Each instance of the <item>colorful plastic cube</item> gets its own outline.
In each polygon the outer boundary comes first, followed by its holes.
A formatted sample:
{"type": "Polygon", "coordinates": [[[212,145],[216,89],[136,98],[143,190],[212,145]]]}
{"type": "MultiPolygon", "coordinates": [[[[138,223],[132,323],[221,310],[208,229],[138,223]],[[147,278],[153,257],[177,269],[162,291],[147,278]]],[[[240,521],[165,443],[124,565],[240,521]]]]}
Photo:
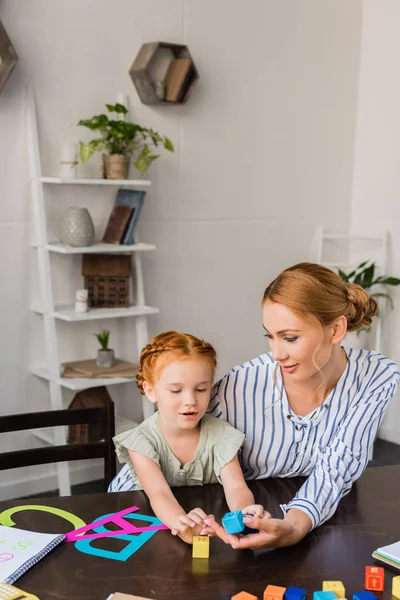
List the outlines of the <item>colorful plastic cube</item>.
{"type": "Polygon", "coordinates": [[[338,598],[345,598],[345,589],[343,583],[340,581],[323,581],[323,585],[322,587],[323,591],[333,591],[337,597],[338,598]]]}
{"type": "Polygon", "coordinates": [[[319,591],[315,591],[313,594],[313,600],[337,600],[337,598],[336,594],[332,591],[327,591],[321,590],[319,591]]]}
{"type": "Polygon", "coordinates": [[[229,512],[224,515],[222,519],[222,524],[228,534],[233,534],[240,533],[244,530],[245,526],[243,522],[243,513],[239,510],[233,512],[229,512]]]}
{"type": "Polygon", "coordinates": [[[231,600],[257,600],[259,599],[255,596],[247,592],[243,591],[231,597],[231,600]]]}
{"type": "Polygon", "coordinates": [[[365,566],[365,590],[376,591],[384,591],[384,570],[382,567],[370,566],[365,566]]]}
{"type": "Polygon", "coordinates": [[[353,600],[378,600],[377,596],[376,596],[370,591],[362,591],[358,592],[353,593],[353,600]]]}
{"type": "Polygon", "coordinates": [[[286,590],[283,597],[283,600],[306,600],[306,589],[293,586],[289,586],[286,590]]]}
{"type": "Polygon", "coordinates": [[[392,595],[395,597],[400,599],[400,576],[395,576],[397,577],[393,577],[392,584],[392,595]]]}
{"type": "Polygon", "coordinates": [[[265,588],[263,596],[263,600],[283,600],[284,594],[287,588],[273,585],[269,585],[265,588]]]}
{"type": "Polygon", "coordinates": [[[193,536],[192,557],[195,558],[209,558],[209,552],[210,540],[208,536],[193,536]]]}

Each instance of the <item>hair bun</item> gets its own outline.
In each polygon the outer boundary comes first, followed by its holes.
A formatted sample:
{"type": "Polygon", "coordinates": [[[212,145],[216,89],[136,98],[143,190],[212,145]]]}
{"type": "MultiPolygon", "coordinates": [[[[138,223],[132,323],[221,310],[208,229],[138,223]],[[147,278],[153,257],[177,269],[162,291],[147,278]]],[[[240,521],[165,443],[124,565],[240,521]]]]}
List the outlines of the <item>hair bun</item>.
{"type": "Polygon", "coordinates": [[[346,294],[348,302],[348,310],[346,315],[348,326],[348,332],[356,331],[370,325],[372,321],[372,317],[377,313],[378,307],[377,302],[368,294],[364,288],[356,284],[348,283],[346,286],[346,294]]]}

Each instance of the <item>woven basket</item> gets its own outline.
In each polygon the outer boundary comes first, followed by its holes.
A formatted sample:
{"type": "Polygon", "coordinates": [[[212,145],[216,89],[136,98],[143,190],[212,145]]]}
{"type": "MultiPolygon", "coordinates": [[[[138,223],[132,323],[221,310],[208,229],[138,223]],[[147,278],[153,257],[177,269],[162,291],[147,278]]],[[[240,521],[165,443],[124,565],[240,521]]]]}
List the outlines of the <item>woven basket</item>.
{"type": "Polygon", "coordinates": [[[103,154],[103,175],[105,179],[128,179],[129,160],[123,155],[115,154],[110,155],[108,154],[103,154]]]}

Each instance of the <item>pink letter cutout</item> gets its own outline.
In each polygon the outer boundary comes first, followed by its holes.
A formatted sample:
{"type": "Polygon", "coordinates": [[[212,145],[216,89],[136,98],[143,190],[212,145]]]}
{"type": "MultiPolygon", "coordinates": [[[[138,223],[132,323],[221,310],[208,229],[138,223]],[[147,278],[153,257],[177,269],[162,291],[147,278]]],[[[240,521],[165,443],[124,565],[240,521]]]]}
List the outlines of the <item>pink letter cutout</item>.
{"type": "Polygon", "coordinates": [[[168,529],[168,527],[164,525],[159,525],[143,527],[137,527],[124,519],[122,517],[135,511],[139,510],[139,507],[134,506],[122,510],[112,515],[99,520],[67,533],[65,541],[70,542],[76,542],[83,539],[94,539],[120,535],[131,534],[168,529]],[[110,522],[112,522],[122,528],[114,531],[108,531],[103,533],[99,533],[84,535],[84,533],[90,530],[110,522]]]}

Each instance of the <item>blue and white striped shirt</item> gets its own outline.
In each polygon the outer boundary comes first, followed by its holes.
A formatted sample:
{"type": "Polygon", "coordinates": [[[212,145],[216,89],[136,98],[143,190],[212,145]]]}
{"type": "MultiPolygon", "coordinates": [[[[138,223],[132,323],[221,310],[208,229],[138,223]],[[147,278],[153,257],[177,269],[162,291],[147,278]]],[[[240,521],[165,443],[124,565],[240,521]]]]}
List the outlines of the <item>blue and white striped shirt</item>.
{"type": "Polygon", "coordinates": [[[345,349],[348,357],[347,365],[337,384],[321,405],[309,415],[303,417],[295,414],[289,405],[280,371],[269,352],[234,369],[216,384],[208,411],[215,416],[226,420],[245,434],[246,439],[241,458],[245,479],[304,476],[309,477],[291,502],[281,507],[285,514],[289,508],[298,508],[307,513],[315,528],[333,515],[341,498],[350,491],[353,483],[362,473],[367,466],[369,454],[386,409],[399,384],[400,374],[397,365],[382,355],[373,351],[345,349]]]}

